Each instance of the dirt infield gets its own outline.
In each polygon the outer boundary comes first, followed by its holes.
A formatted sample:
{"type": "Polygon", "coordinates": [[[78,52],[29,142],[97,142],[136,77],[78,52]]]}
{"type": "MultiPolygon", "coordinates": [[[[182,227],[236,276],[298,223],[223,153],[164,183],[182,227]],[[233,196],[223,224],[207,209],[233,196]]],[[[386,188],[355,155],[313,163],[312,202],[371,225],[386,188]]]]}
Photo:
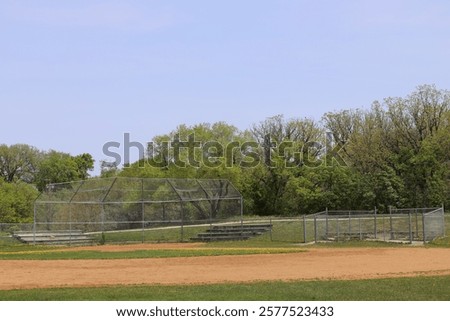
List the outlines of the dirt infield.
{"type": "MultiPolygon", "coordinates": [[[[359,248],[357,249],[309,249],[305,252],[286,254],[172,258],[112,260],[60,260],[38,261],[5,260],[0,262],[0,289],[20,289],[66,287],[89,287],[111,285],[161,284],[165,285],[184,284],[207,284],[233,282],[248,282],[264,280],[301,280],[324,279],[365,279],[427,275],[450,275],[450,249],[400,248],[359,248]]],[[[104,251],[116,249],[104,247],[104,251]]]]}

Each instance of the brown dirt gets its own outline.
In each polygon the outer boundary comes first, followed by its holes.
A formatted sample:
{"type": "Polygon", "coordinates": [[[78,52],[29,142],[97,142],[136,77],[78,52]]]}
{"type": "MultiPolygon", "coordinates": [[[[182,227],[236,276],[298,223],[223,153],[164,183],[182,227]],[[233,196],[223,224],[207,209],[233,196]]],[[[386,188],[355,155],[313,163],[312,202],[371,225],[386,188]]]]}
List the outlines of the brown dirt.
{"type": "Polygon", "coordinates": [[[324,279],[365,279],[427,275],[450,275],[450,249],[402,248],[372,248],[370,249],[309,249],[305,252],[286,254],[203,257],[111,260],[61,260],[39,261],[6,260],[0,261],[0,289],[18,289],[68,287],[89,287],[111,285],[161,284],[165,285],[186,284],[207,284],[233,282],[248,282],[264,280],[301,280],[324,279]]]}

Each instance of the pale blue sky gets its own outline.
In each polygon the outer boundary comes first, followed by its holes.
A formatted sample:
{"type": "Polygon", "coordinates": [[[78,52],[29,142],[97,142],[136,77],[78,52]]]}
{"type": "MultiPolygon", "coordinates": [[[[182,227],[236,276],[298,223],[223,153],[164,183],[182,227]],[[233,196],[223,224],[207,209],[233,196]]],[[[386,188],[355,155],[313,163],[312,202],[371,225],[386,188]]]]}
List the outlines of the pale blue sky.
{"type": "Polygon", "coordinates": [[[74,1],[0,0],[0,105],[1,111],[0,144],[26,143],[45,150],[51,148],[75,154],[90,152],[98,161],[103,158],[102,147],[106,141],[121,141],[124,132],[129,132],[132,139],[144,143],[156,135],[169,132],[179,124],[224,121],[244,129],[275,114],[283,114],[287,117],[312,117],[319,120],[324,112],[348,108],[367,108],[375,100],[390,96],[405,96],[421,84],[434,84],[441,89],[450,89],[450,1],[306,1],[302,0],[244,1],[96,0],[74,1]]]}

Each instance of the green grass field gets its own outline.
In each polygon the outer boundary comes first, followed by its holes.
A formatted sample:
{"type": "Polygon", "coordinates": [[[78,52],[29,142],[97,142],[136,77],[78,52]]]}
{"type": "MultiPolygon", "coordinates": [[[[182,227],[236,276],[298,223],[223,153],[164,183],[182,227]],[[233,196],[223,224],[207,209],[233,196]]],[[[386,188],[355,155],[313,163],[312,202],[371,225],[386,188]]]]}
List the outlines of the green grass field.
{"type": "Polygon", "coordinates": [[[34,251],[0,252],[0,260],[73,260],[124,259],[164,258],[177,257],[198,257],[211,256],[234,255],[278,254],[283,253],[292,253],[305,251],[304,249],[294,248],[197,248],[195,249],[162,249],[104,252],[96,250],[70,251],[64,251],[59,249],[34,251]]]}
{"type": "Polygon", "coordinates": [[[72,288],[0,291],[0,300],[21,301],[60,301],[64,300],[73,301],[213,301],[353,301],[450,301],[450,276],[443,277],[425,277],[348,281],[315,281],[281,282],[264,282],[241,284],[227,284],[184,286],[130,286],[91,288],[72,288]]]}

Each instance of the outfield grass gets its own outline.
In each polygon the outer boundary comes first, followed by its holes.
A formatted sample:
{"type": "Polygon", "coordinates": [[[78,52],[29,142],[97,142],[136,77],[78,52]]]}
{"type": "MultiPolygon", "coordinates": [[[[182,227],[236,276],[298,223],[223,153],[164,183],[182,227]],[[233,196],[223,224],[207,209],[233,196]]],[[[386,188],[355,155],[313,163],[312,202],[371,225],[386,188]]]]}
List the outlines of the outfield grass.
{"type": "Polygon", "coordinates": [[[323,281],[267,282],[187,286],[119,286],[95,288],[72,288],[0,291],[0,300],[23,301],[62,301],[66,300],[75,301],[183,301],[306,301],[442,301],[450,301],[450,276],[442,276],[438,277],[425,277],[346,281],[323,281]]]}
{"type": "Polygon", "coordinates": [[[51,250],[7,252],[0,252],[0,260],[66,260],[95,259],[133,259],[156,258],[185,257],[198,257],[211,256],[234,255],[276,254],[300,252],[305,251],[298,248],[202,248],[188,249],[159,249],[141,250],[106,252],[91,250],[76,251],[76,248],[72,251],[51,250]]]}

